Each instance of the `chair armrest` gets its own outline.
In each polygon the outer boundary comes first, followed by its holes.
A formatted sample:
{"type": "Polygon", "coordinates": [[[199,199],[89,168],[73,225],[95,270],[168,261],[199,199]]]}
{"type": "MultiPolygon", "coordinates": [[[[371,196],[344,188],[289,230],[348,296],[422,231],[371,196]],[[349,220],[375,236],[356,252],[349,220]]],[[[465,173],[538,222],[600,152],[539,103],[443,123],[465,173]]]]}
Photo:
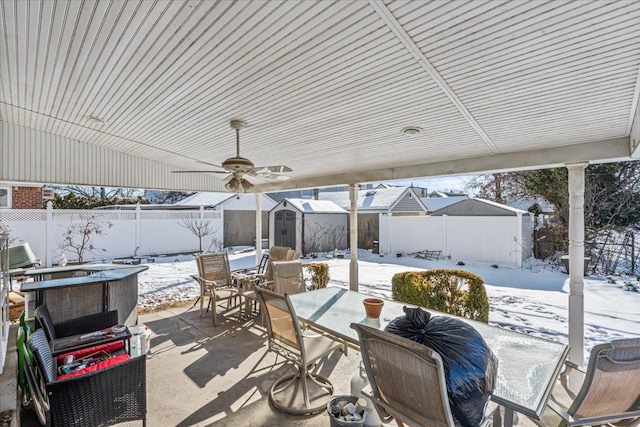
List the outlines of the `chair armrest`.
{"type": "Polygon", "coordinates": [[[79,422],[85,425],[102,425],[142,419],[146,419],[146,357],[140,356],[110,367],[83,375],[49,383],[46,386],[49,399],[51,416],[53,425],[74,425],[79,422]]]}
{"type": "Polygon", "coordinates": [[[581,426],[602,425],[609,422],[613,422],[626,419],[630,419],[640,417],[640,411],[633,411],[617,414],[609,414],[604,416],[586,417],[588,418],[575,419],[556,403],[550,400],[547,405],[547,406],[561,417],[563,418],[567,426],[576,427],[581,426]]]}
{"type": "Polygon", "coordinates": [[[118,310],[114,310],[108,312],[98,313],[59,323],[54,326],[56,337],[60,338],[92,332],[108,328],[117,324],[118,324],[118,310]]]}

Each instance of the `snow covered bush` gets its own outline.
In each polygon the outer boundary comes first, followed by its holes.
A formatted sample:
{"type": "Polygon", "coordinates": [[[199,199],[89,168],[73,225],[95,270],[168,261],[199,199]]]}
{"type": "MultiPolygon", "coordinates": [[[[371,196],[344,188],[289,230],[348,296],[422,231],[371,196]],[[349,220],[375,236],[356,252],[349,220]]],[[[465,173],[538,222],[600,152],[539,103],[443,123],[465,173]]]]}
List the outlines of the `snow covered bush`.
{"type": "Polygon", "coordinates": [[[463,270],[443,269],[436,269],[420,272],[407,272],[395,274],[392,279],[392,295],[394,300],[427,308],[487,323],[489,316],[489,302],[482,278],[472,273],[463,270]]]}

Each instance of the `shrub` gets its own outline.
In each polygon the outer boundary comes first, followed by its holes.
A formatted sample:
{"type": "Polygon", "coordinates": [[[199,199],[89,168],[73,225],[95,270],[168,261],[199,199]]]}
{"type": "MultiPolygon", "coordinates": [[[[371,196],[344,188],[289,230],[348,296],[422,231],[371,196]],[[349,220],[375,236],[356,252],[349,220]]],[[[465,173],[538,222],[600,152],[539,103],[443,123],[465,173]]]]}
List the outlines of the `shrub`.
{"type": "Polygon", "coordinates": [[[303,265],[304,269],[310,274],[311,286],[309,290],[321,289],[326,287],[330,280],[329,269],[329,265],[325,263],[307,263],[303,265]]]}
{"type": "Polygon", "coordinates": [[[482,278],[466,271],[458,270],[436,269],[419,272],[407,272],[395,274],[392,280],[392,293],[394,300],[427,308],[487,323],[489,314],[489,302],[482,278]]]}

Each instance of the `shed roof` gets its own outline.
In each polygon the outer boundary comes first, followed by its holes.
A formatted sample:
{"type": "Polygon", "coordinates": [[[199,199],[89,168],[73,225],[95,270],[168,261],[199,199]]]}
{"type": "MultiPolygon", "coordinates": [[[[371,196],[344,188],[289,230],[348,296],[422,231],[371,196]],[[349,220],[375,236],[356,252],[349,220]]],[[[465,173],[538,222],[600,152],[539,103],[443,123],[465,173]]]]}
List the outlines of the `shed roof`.
{"type": "Polygon", "coordinates": [[[465,196],[450,197],[438,197],[420,198],[420,200],[429,212],[433,212],[443,208],[467,199],[469,197],[465,196]]]}
{"type": "MultiPolygon", "coordinates": [[[[436,216],[444,214],[459,216],[471,215],[490,216],[494,215],[501,216],[514,216],[518,213],[529,214],[529,212],[514,208],[503,204],[480,198],[466,197],[453,203],[443,206],[436,210],[430,212],[430,214],[436,216]]],[[[444,201],[452,198],[442,198],[444,201]]]]}
{"type": "Polygon", "coordinates": [[[286,200],[291,206],[304,213],[339,213],[346,214],[347,212],[339,206],[332,201],[322,200],[298,199],[293,198],[291,199],[285,199],[278,204],[279,205],[283,204],[286,200]]]}

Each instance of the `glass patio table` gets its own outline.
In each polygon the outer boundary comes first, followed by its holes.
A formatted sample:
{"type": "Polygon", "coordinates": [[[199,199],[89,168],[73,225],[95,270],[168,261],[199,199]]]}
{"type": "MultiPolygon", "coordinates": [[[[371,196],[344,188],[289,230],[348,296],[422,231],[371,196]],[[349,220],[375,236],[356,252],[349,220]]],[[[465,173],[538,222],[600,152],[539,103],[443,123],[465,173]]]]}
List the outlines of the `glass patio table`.
{"type": "MultiPolygon", "coordinates": [[[[568,354],[568,346],[563,344],[492,326],[468,319],[459,318],[471,325],[480,333],[499,361],[496,387],[491,399],[505,408],[504,426],[512,426],[514,411],[536,419],[540,418],[555,382],[568,354]]],[[[290,297],[297,316],[307,323],[345,340],[349,343],[358,346],[358,334],[350,327],[350,323],[359,323],[382,329],[394,318],[404,315],[403,307],[412,305],[385,300],[379,321],[366,318],[362,300],[371,296],[333,287],[323,289],[292,295],[290,297]]],[[[435,315],[452,316],[432,310],[425,310],[435,315]]]]}

